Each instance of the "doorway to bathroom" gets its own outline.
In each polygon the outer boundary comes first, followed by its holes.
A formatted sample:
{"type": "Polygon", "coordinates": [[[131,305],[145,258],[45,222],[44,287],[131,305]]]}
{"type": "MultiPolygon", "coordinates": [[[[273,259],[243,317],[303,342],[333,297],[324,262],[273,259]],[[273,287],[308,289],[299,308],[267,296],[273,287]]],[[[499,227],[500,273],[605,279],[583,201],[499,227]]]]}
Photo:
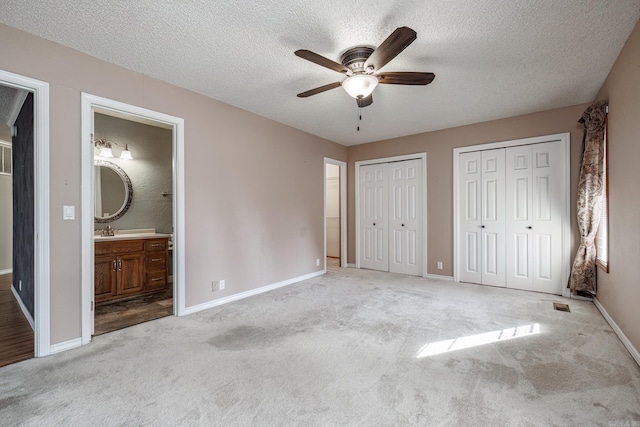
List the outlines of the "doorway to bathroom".
{"type": "Polygon", "coordinates": [[[183,211],[183,123],[182,119],[83,93],[83,249],[83,344],[89,343],[91,337],[170,315],[180,315],[184,309],[184,280],[182,247],[184,226],[183,211]]]}
{"type": "Polygon", "coordinates": [[[94,336],[95,336],[173,314],[172,269],[172,236],[173,232],[172,203],[172,131],[171,127],[154,123],[142,123],[128,117],[112,116],[110,112],[95,108],[94,113],[94,192],[95,208],[94,231],[94,336]]]}

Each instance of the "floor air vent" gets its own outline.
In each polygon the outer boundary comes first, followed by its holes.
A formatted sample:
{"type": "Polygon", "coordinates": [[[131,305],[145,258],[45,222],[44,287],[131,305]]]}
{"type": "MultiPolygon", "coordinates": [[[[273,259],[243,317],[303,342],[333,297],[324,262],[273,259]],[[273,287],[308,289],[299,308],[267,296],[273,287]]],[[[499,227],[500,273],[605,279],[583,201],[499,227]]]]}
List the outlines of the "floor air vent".
{"type": "Polygon", "coordinates": [[[554,309],[558,311],[569,312],[570,312],[570,310],[568,304],[557,303],[553,303],[554,309]]]}

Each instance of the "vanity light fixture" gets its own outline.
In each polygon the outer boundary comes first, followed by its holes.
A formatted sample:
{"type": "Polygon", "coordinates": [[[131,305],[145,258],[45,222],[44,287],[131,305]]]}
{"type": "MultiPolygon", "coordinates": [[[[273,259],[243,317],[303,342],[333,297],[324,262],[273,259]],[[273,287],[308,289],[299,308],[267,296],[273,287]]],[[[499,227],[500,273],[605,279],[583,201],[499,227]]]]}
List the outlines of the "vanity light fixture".
{"type": "Polygon", "coordinates": [[[128,149],[128,144],[125,144],[125,148],[121,153],[120,157],[121,159],[132,160],[132,156],[130,151],[128,149]]]}
{"type": "Polygon", "coordinates": [[[128,148],[128,144],[123,145],[113,141],[109,141],[105,139],[94,139],[94,146],[100,150],[99,156],[101,157],[110,158],[114,157],[112,150],[112,144],[120,147],[124,147],[120,155],[120,159],[132,160],[133,158],[131,153],[128,148]]]}

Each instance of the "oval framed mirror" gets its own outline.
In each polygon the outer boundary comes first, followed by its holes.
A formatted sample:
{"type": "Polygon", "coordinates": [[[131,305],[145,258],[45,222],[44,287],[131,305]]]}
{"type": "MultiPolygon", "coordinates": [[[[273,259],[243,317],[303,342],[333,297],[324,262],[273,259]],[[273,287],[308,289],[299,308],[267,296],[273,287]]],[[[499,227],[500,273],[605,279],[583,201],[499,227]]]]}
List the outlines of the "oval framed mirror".
{"type": "Polygon", "coordinates": [[[124,215],[131,205],[133,194],[133,189],[131,181],[129,177],[124,170],[114,163],[102,160],[94,160],[95,184],[95,222],[102,223],[106,223],[114,221],[124,215]]]}

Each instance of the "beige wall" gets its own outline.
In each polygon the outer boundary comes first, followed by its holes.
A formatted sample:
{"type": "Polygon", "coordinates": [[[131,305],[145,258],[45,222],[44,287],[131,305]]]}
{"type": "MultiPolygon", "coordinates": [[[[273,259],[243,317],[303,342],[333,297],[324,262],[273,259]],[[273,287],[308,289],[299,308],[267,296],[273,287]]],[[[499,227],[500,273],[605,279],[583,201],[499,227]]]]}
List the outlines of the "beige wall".
{"type": "Polygon", "coordinates": [[[427,152],[427,237],[428,273],[449,276],[453,275],[453,149],[457,147],[569,132],[571,133],[571,211],[573,244],[571,250],[572,256],[576,249],[577,225],[575,221],[575,211],[576,199],[573,183],[577,182],[579,159],[582,142],[582,131],[577,122],[587,105],[585,104],[504,119],[366,144],[348,147],[348,259],[350,263],[355,262],[355,162],[363,160],[423,152],[427,152]],[[443,261],[443,270],[436,270],[437,261],[443,261]]]}
{"type": "Polygon", "coordinates": [[[81,91],[180,117],[185,119],[186,251],[186,305],[190,306],[317,271],[315,260],[323,257],[323,160],[324,156],[346,161],[346,148],[197,94],[124,69],[0,24],[0,69],[45,81],[50,84],[50,113],[51,305],[51,343],[60,343],[80,336],[81,242],[80,217],[75,221],[62,221],[62,205],[80,206],[81,153],[80,140],[80,109],[81,91]],[[226,279],[226,291],[211,294],[211,280],[226,279]]]}
{"type": "Polygon", "coordinates": [[[609,99],[608,130],[609,202],[609,249],[610,269],[608,274],[598,269],[597,298],[631,342],[635,348],[640,350],[640,311],[637,306],[640,301],[640,265],[638,258],[640,251],[640,168],[637,163],[640,158],[640,130],[639,126],[640,112],[640,23],[630,36],[596,99],[609,99]]]}

